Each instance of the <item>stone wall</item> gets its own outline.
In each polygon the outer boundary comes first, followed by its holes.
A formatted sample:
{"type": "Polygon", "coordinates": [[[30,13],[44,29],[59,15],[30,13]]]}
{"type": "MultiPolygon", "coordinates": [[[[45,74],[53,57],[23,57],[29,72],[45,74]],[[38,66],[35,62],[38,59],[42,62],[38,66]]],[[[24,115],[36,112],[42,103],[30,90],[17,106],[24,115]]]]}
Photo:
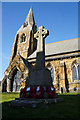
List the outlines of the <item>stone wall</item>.
{"type": "MultiPolygon", "coordinates": [[[[61,92],[61,89],[63,89],[63,92],[74,92],[78,91],[76,92],[80,91],[80,81],[74,80],[76,81],[73,81],[72,74],[72,68],[71,68],[73,64],[74,62],[75,64],[75,60],[79,65],[80,63],[80,57],[76,57],[72,58],[68,58],[57,60],[59,59],[55,60],[50,60],[46,61],[45,65],[49,70],[49,66],[51,66],[54,70],[54,80],[53,84],[56,89],[56,92],[61,92]]],[[[18,70],[19,69],[21,72],[21,83],[20,88],[22,88],[27,84],[28,74],[29,71],[28,70],[25,66],[21,59],[20,59],[18,55],[13,61],[12,64],[8,65],[10,66],[8,67],[6,72],[8,72],[5,74],[9,75],[11,70],[16,66],[18,70]]],[[[35,63],[31,63],[32,64],[35,68],[35,63]]],[[[7,90],[8,88],[8,82],[7,84],[7,90]]]]}
{"type": "MultiPolygon", "coordinates": [[[[29,58],[28,60],[33,67],[35,67],[36,60],[35,57],[37,57],[33,55],[33,54],[37,52],[33,52],[36,51],[37,43],[37,42],[34,37],[34,35],[37,31],[37,27],[35,23],[32,11],[32,8],[31,8],[25,22],[24,23],[17,32],[12,49],[12,51],[10,59],[9,65],[5,72],[6,80],[4,76],[4,78],[2,82],[3,85],[5,80],[7,81],[7,86],[6,88],[9,93],[11,90],[11,84],[13,83],[13,79],[15,75],[17,70],[20,72],[20,88],[24,87],[27,83],[29,71],[28,69],[23,62],[19,55],[20,54],[26,60],[28,58],[29,58]],[[31,60],[30,60],[29,56],[31,55],[31,53],[33,56],[31,60]]],[[[49,70],[53,69],[54,71],[54,79],[53,84],[56,89],[57,92],[66,92],[70,91],[70,92],[74,91],[78,91],[80,88],[80,82],[76,80],[74,81],[73,82],[72,75],[73,77],[72,71],[72,67],[75,62],[78,62],[76,63],[80,64],[80,55],[78,55],[79,51],[76,49],[78,52],[69,51],[69,53],[66,53],[64,54],[65,49],[62,50],[64,50],[61,54],[58,50],[59,53],[54,53],[57,55],[53,55],[51,54],[55,54],[51,51],[50,55],[47,54],[46,58],[45,56],[45,65],[49,70]]],[[[66,47],[68,46],[69,49],[69,43],[66,47]]],[[[52,46],[52,50],[54,50],[53,48],[52,46]]],[[[72,48],[74,49],[73,46],[72,48]]]]}
{"type": "Polygon", "coordinates": [[[71,58],[59,60],[52,61],[46,62],[46,66],[49,62],[55,71],[54,81],[55,80],[53,83],[53,84],[56,89],[56,91],[60,92],[62,86],[64,92],[70,91],[68,92],[80,91],[80,81],[75,80],[74,82],[72,76],[72,71],[71,67],[73,62],[76,61],[79,65],[80,63],[79,59],[80,61],[80,57],[76,57],[78,58],[71,58]]]}

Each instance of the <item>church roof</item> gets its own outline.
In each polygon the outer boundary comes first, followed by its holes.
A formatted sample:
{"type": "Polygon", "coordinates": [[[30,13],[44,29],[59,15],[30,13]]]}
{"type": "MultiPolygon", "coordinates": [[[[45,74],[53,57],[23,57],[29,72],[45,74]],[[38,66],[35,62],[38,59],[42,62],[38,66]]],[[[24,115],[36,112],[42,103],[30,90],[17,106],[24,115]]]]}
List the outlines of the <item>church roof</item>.
{"type": "MultiPolygon", "coordinates": [[[[56,55],[54,54],[60,55],[58,54],[68,53],[72,52],[77,51],[79,50],[78,46],[78,42],[79,38],[75,38],[75,39],[66,40],[57,42],[51,43],[45,45],[45,56],[56,55]]],[[[36,56],[36,50],[33,54],[28,57],[29,59],[37,57],[36,56]]]]}
{"type": "Polygon", "coordinates": [[[78,49],[78,38],[76,38],[74,39],[66,40],[52,43],[48,44],[46,44],[45,49],[46,56],[47,55],[58,54],[70,52],[79,50],[78,49]]]}

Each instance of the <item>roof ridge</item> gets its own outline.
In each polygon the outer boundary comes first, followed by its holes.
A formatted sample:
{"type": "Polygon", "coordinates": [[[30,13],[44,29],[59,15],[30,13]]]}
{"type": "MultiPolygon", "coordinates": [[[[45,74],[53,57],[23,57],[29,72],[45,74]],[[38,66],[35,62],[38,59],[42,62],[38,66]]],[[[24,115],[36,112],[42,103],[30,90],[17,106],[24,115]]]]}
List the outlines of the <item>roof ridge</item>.
{"type": "MultiPolygon", "coordinates": [[[[48,45],[48,44],[55,44],[55,43],[64,42],[64,41],[70,41],[70,40],[74,40],[79,38],[68,39],[68,40],[58,41],[58,42],[48,43],[46,45],[48,45]]],[[[80,38],[80,37],[79,37],[80,38]]]]}

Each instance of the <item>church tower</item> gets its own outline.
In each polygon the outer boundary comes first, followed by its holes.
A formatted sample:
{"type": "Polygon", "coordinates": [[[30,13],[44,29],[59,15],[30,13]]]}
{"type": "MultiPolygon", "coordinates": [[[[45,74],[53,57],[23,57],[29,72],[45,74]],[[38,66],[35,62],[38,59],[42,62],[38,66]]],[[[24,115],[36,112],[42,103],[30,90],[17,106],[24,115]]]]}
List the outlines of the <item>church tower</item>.
{"type": "Polygon", "coordinates": [[[14,43],[12,49],[11,57],[10,60],[10,64],[12,62],[15,57],[18,53],[18,51],[21,55],[22,56],[25,58],[26,58],[34,51],[35,47],[35,40],[33,40],[33,36],[34,34],[37,30],[36,24],[35,23],[33,14],[32,9],[32,7],[31,7],[27,17],[24,23],[17,32],[16,36],[15,37],[14,43]]]}
{"type": "Polygon", "coordinates": [[[6,90],[7,88],[7,92],[14,91],[19,91],[21,87],[21,86],[25,86],[26,82],[25,84],[25,78],[28,74],[28,70],[25,66],[23,62],[20,58],[18,53],[20,53],[21,56],[25,59],[27,59],[36,49],[36,44],[37,44],[35,39],[33,38],[35,33],[36,33],[37,29],[37,26],[36,26],[32,10],[32,7],[31,7],[26,19],[24,23],[17,32],[16,36],[15,37],[14,43],[12,49],[12,51],[10,59],[9,65],[5,72],[5,78],[7,85],[6,90]]]}

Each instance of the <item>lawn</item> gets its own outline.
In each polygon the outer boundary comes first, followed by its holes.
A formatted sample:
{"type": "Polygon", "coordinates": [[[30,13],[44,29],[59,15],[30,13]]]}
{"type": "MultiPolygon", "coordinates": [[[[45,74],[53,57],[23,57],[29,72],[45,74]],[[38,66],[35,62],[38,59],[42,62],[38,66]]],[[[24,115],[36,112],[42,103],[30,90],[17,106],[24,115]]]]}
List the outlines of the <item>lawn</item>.
{"type": "Polygon", "coordinates": [[[2,96],[2,118],[5,119],[12,119],[10,120],[15,119],[19,120],[21,119],[23,120],[28,118],[28,119],[32,118],[30,119],[34,118],[33,119],[45,118],[62,119],[60,120],[65,119],[72,119],[70,120],[74,119],[73,120],[77,119],[75,120],[79,119],[79,106],[80,94],[75,93],[71,93],[59,94],[60,99],[61,98],[64,98],[64,101],[62,102],[54,103],[46,105],[47,104],[42,103],[37,106],[37,108],[33,108],[29,106],[27,107],[13,107],[9,106],[10,101],[15,99],[15,98],[19,97],[19,93],[3,93],[2,96]]]}

